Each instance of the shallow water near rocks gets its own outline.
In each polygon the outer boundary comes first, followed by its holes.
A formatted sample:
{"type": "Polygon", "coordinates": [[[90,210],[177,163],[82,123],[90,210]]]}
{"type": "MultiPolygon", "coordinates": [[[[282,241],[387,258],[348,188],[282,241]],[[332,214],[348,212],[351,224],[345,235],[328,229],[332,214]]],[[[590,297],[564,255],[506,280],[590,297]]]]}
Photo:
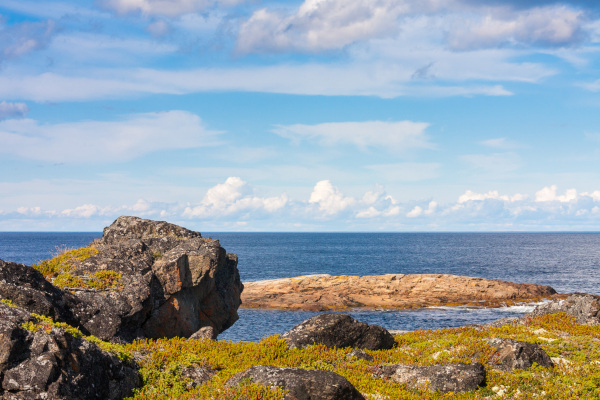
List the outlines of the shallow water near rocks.
{"type": "MultiPolygon", "coordinates": [[[[218,239],[226,251],[238,254],[240,275],[243,282],[323,273],[334,275],[371,275],[393,273],[442,273],[550,285],[560,293],[583,292],[600,294],[600,233],[206,233],[202,236],[218,239]]],[[[362,321],[377,324],[393,330],[432,329],[484,323],[505,317],[521,315],[531,310],[533,306],[516,306],[495,309],[451,308],[430,308],[419,310],[352,310],[345,312],[362,321]]],[[[102,233],[24,233],[0,232],[0,259],[24,263],[29,265],[50,257],[57,246],[83,247],[102,233]]],[[[239,309],[240,321],[218,337],[230,340],[258,340],[266,335],[284,332],[319,312],[239,309]]]]}

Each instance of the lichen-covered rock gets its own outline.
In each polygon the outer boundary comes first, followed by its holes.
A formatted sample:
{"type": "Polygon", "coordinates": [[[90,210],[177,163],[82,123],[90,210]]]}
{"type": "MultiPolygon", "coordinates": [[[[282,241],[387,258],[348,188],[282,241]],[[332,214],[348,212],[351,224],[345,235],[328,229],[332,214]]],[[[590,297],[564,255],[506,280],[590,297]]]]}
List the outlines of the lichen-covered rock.
{"type": "Polygon", "coordinates": [[[0,303],[0,398],[7,399],[121,399],[130,395],[133,389],[141,385],[141,380],[135,367],[124,362],[81,337],[76,337],[65,330],[47,325],[30,330],[24,328],[25,323],[33,323],[34,319],[30,313],[22,309],[0,303]]]}
{"type": "Polygon", "coordinates": [[[267,386],[278,386],[289,392],[284,398],[286,400],[364,400],[364,398],[352,384],[345,378],[331,371],[293,368],[284,368],[261,365],[251,367],[244,371],[233,376],[228,382],[229,385],[237,385],[243,380],[249,379],[250,381],[267,386]]]}
{"type": "Polygon", "coordinates": [[[576,317],[578,323],[582,324],[593,325],[600,323],[600,296],[582,293],[577,293],[569,296],[564,300],[551,301],[538,306],[528,315],[531,316],[537,316],[556,313],[563,312],[576,317]]]}
{"type": "Polygon", "coordinates": [[[356,320],[348,315],[331,313],[333,314],[322,314],[311,318],[301,323],[282,335],[287,342],[289,348],[303,348],[309,345],[316,344],[322,344],[328,347],[335,348],[351,347],[372,350],[388,349],[392,348],[395,342],[393,336],[385,329],[377,325],[370,325],[356,320]]]}
{"type": "Polygon", "coordinates": [[[68,287],[62,290],[48,282],[36,271],[20,264],[0,262],[0,295],[33,312],[45,315],[79,328],[86,334],[92,334],[104,340],[132,340],[136,338],[189,337],[203,327],[212,327],[217,334],[230,327],[238,318],[237,310],[241,303],[240,296],[243,289],[237,268],[237,255],[226,253],[217,240],[202,238],[200,233],[161,221],[153,221],[132,217],[119,217],[113,224],[105,229],[102,238],[95,240],[91,245],[98,252],[83,260],[73,260],[69,272],[74,281],[84,282],[99,273],[109,273],[119,278],[115,286],[103,289],[83,287],[68,287]]]}
{"type": "Polygon", "coordinates": [[[73,314],[73,310],[79,306],[80,300],[75,296],[68,292],[64,291],[47,281],[40,272],[28,266],[19,263],[7,262],[0,259],[0,297],[11,301],[17,306],[25,309],[30,312],[48,316],[55,320],[65,322],[76,327],[79,322],[73,314]]]}
{"type": "Polygon", "coordinates": [[[217,372],[208,366],[194,365],[192,366],[184,367],[181,372],[181,377],[186,380],[185,384],[188,389],[192,389],[211,379],[217,372]]]}
{"type": "Polygon", "coordinates": [[[404,385],[408,388],[414,390],[428,390],[432,392],[464,392],[473,390],[486,385],[486,372],[484,366],[480,363],[466,364],[462,363],[448,364],[428,366],[423,366],[400,364],[382,366],[375,372],[375,376],[386,379],[390,379],[399,384],[404,385]]]}
{"type": "Polygon", "coordinates": [[[346,356],[350,358],[354,358],[361,359],[365,361],[372,362],[374,361],[374,357],[368,353],[363,350],[359,349],[353,349],[353,350],[349,352],[346,356]]]}
{"type": "Polygon", "coordinates": [[[490,362],[495,368],[507,371],[514,369],[527,369],[535,363],[544,367],[554,367],[553,362],[546,352],[538,344],[519,341],[511,339],[493,338],[487,341],[496,351],[491,357],[490,362]]]}

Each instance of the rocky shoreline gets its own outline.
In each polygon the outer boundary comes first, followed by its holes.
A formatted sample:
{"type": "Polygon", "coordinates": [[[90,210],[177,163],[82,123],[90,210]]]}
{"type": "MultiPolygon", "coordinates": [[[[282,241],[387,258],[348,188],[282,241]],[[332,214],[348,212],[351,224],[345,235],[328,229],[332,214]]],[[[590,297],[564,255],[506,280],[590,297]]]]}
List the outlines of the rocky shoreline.
{"type": "Polygon", "coordinates": [[[443,274],[393,274],[369,276],[334,276],[323,274],[250,282],[245,282],[241,307],[249,308],[324,311],[329,310],[341,310],[351,308],[390,308],[407,309],[437,306],[464,306],[497,307],[526,302],[534,302],[544,299],[557,299],[566,296],[557,294],[554,289],[548,286],[443,274]]]}
{"type": "MultiPolygon", "coordinates": [[[[517,399],[522,388],[508,387],[522,381],[517,371],[544,369],[538,385],[546,385],[543,376],[571,376],[564,363],[579,363],[582,356],[590,363],[600,364],[600,355],[594,343],[600,340],[600,296],[586,294],[558,295],[551,287],[448,275],[393,275],[358,277],[311,276],[240,284],[236,255],[226,253],[217,241],[173,224],[121,216],[88,248],[68,251],[34,267],[0,260],[0,399],[122,399],[132,395],[147,399],[171,398],[268,399],[391,399],[417,395],[421,398],[435,398],[440,392],[449,394],[475,390],[476,398],[508,395],[517,399]],[[267,337],[258,344],[216,341],[217,335],[235,323],[242,300],[252,307],[299,309],[332,309],[362,307],[414,308],[429,305],[479,305],[492,306],[543,298],[551,299],[526,316],[501,320],[487,325],[437,331],[390,332],[380,326],[367,324],[340,313],[324,313],[309,319],[280,336],[267,337]]],[[[588,370],[591,381],[581,382],[583,392],[600,379],[588,370]]]]}

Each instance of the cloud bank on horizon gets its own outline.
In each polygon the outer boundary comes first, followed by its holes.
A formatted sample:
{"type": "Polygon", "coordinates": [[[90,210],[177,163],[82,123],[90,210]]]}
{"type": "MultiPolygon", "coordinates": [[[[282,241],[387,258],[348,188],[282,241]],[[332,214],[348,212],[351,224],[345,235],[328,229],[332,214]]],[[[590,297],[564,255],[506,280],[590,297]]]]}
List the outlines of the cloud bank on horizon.
{"type": "Polygon", "coordinates": [[[237,0],[110,0],[61,1],[4,0],[0,7],[0,230],[99,230],[121,213],[173,221],[201,230],[326,231],[399,231],[598,230],[600,223],[600,4],[592,1],[356,0],[253,1],[237,0]]]}

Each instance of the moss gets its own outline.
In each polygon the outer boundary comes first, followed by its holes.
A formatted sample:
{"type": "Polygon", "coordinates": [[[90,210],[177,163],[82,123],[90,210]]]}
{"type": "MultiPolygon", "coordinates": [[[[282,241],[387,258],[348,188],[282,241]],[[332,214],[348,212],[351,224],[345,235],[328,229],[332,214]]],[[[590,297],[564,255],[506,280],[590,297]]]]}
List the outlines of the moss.
{"type": "Polygon", "coordinates": [[[70,273],[75,270],[76,263],[81,262],[98,253],[98,250],[90,247],[88,247],[77,249],[68,249],[64,248],[57,248],[57,254],[52,258],[33,265],[32,266],[43,274],[46,279],[51,279],[61,274],[70,273]]]}
{"type": "Polygon", "coordinates": [[[92,256],[97,254],[99,250],[89,247],[76,249],[69,250],[62,247],[56,255],[56,256],[48,260],[45,260],[32,266],[43,274],[45,278],[49,280],[55,285],[61,288],[75,288],[101,290],[114,289],[119,289],[122,276],[117,272],[108,270],[98,271],[92,274],[84,273],[80,275],[76,274],[77,264],[82,262],[92,256]]]}
{"type": "Polygon", "coordinates": [[[0,302],[1,302],[10,307],[16,307],[16,306],[11,300],[2,298],[1,300],[0,298],[0,302]]]}

